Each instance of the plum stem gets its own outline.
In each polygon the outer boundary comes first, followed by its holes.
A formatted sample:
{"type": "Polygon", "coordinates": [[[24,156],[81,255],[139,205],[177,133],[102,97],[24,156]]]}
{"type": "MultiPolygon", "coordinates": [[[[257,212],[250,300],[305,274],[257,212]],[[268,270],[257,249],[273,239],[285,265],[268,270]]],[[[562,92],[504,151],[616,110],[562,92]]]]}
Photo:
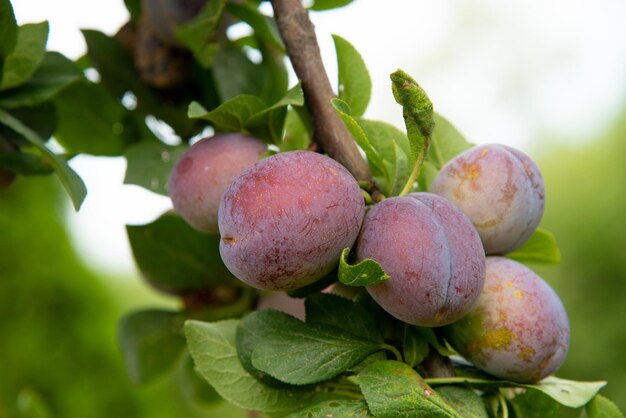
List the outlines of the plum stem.
{"type": "Polygon", "coordinates": [[[385,349],[393,353],[398,361],[402,362],[403,360],[402,354],[393,346],[388,344],[384,344],[380,346],[382,347],[381,348],[385,349]]]}
{"type": "Polygon", "coordinates": [[[368,165],[361,155],[355,142],[347,128],[331,104],[331,99],[336,97],[333,91],[322,61],[319,47],[314,28],[307,11],[299,0],[271,0],[275,18],[294,70],[300,80],[307,105],[311,113],[314,129],[314,140],[324,152],[344,166],[358,180],[372,184],[372,175],[368,165]]]}
{"type": "Polygon", "coordinates": [[[465,377],[428,377],[423,380],[431,386],[443,385],[456,384],[465,384],[488,385],[496,383],[499,383],[495,381],[477,378],[465,377]]]}
{"type": "Polygon", "coordinates": [[[498,391],[498,398],[501,411],[501,418],[507,418],[509,417],[509,413],[508,408],[505,397],[500,393],[498,391]]]}

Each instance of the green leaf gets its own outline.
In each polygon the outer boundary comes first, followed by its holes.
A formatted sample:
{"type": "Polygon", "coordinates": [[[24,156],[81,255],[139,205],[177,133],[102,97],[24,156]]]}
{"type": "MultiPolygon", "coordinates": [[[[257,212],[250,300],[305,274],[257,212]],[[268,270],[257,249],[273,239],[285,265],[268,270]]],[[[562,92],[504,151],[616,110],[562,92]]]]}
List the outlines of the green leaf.
{"type": "Polygon", "coordinates": [[[124,48],[120,42],[114,37],[110,37],[100,31],[84,29],[81,31],[87,45],[87,53],[90,62],[97,71],[101,78],[101,82],[112,95],[114,98],[119,99],[128,91],[133,91],[136,96],[141,97],[146,96],[148,88],[141,82],[139,74],[136,70],[131,52],[124,48]]]}
{"type": "Polygon", "coordinates": [[[212,386],[207,383],[199,374],[196,369],[192,359],[187,350],[185,350],[185,353],[178,369],[178,375],[181,389],[188,399],[202,405],[210,405],[222,400],[222,399],[212,386]]]}
{"type": "MultiPolygon", "coordinates": [[[[41,138],[45,140],[51,137],[57,126],[57,114],[55,106],[50,102],[45,102],[37,106],[6,109],[6,111],[38,134],[41,138]]],[[[18,146],[24,145],[23,137],[10,129],[0,125],[0,136],[18,146]]]]}
{"type": "MultiPolygon", "coordinates": [[[[461,386],[450,385],[438,388],[437,391],[451,406],[455,408],[458,413],[465,418],[489,418],[488,414],[483,401],[479,395],[473,390],[467,387],[461,386]]],[[[542,414],[541,418],[545,418],[542,414]]]]}
{"type": "Polygon", "coordinates": [[[82,73],[79,67],[61,54],[56,52],[47,52],[34,75],[18,87],[0,92],[0,106],[7,108],[14,108],[26,106],[34,106],[39,105],[52,99],[65,88],[82,77],[82,73]]]}
{"type": "Polygon", "coordinates": [[[0,81],[0,90],[4,90],[18,86],[30,78],[41,63],[44,58],[49,28],[48,21],[35,24],[25,24],[19,27],[17,33],[17,41],[14,49],[5,59],[0,81]]]}
{"type": "Polygon", "coordinates": [[[418,177],[418,186],[417,190],[427,192],[430,188],[430,186],[436,177],[439,171],[430,161],[424,161],[420,170],[418,177]]]}
{"type": "Polygon", "coordinates": [[[233,277],[224,265],[219,255],[219,236],[203,233],[195,230],[177,215],[170,213],[166,213],[150,224],[142,225],[127,225],[126,229],[133,254],[138,267],[147,280],[155,286],[168,292],[177,293],[183,293],[196,289],[207,288],[216,284],[233,281],[233,277]]]}
{"type": "Polygon", "coordinates": [[[587,382],[575,381],[558,378],[554,376],[550,376],[535,384],[522,384],[509,381],[499,380],[494,379],[481,372],[477,374],[480,377],[472,377],[476,373],[470,371],[469,375],[465,377],[460,376],[455,378],[434,378],[428,379],[428,383],[432,385],[451,384],[468,384],[477,388],[487,388],[494,389],[502,387],[523,388],[533,391],[538,391],[550,397],[562,405],[572,408],[578,408],[583,406],[587,403],[606,385],[606,381],[587,382]]]}
{"type": "Polygon", "coordinates": [[[199,373],[225,400],[244,409],[260,411],[269,414],[284,415],[299,409],[308,403],[316,402],[320,395],[314,391],[291,387],[287,389],[279,389],[270,387],[261,383],[244,369],[239,360],[235,346],[235,335],[239,320],[227,320],[213,323],[207,323],[196,321],[186,321],[185,328],[189,350],[199,373]]]}
{"type": "Polygon", "coordinates": [[[372,88],[370,76],[364,61],[362,57],[356,49],[345,39],[337,35],[332,35],[336,51],[338,70],[338,95],[339,99],[347,103],[351,111],[351,115],[355,117],[359,117],[363,115],[370,101],[372,88]]]}
{"type": "Polygon", "coordinates": [[[287,416],[286,418],[330,418],[375,418],[369,411],[365,401],[357,400],[333,400],[329,401],[324,401],[300,410],[287,416]]]}
{"type": "Polygon", "coordinates": [[[58,122],[55,138],[69,151],[75,153],[86,153],[94,155],[113,156],[122,155],[125,145],[123,120],[128,111],[108,94],[101,85],[84,80],[68,87],[55,98],[55,104],[57,108],[58,122]]]}
{"type": "Polygon", "coordinates": [[[559,415],[560,404],[552,398],[539,391],[530,390],[517,395],[510,401],[511,404],[515,413],[515,418],[533,418],[537,417],[548,418],[557,418],[559,415]]]}
{"type": "Polygon", "coordinates": [[[219,45],[215,38],[224,9],[226,0],[208,0],[202,11],[197,16],[181,25],[176,29],[176,37],[191,50],[197,60],[206,68],[211,67],[215,54],[219,49],[219,45]]]}
{"type": "Polygon", "coordinates": [[[243,94],[230,99],[211,111],[207,111],[197,102],[190,103],[188,114],[190,118],[198,118],[210,121],[217,132],[247,132],[245,126],[250,117],[266,109],[265,103],[256,96],[243,94]]]}
{"type": "Polygon", "coordinates": [[[603,381],[591,382],[585,382],[575,381],[558,378],[554,376],[549,376],[537,384],[529,385],[521,385],[521,386],[542,392],[551,397],[563,405],[568,407],[575,408],[581,407],[590,401],[598,392],[602,388],[607,384],[603,381]]]}
{"type": "MultiPolygon", "coordinates": [[[[410,159],[411,154],[409,141],[405,133],[385,122],[362,119],[358,119],[358,124],[363,130],[371,144],[380,156],[387,169],[389,177],[387,187],[381,190],[388,196],[394,196],[399,194],[409,177],[411,168],[410,159]]],[[[385,179],[381,178],[375,178],[377,184],[384,184],[385,179]]]]}
{"type": "Polygon", "coordinates": [[[523,263],[529,262],[534,263],[559,264],[561,260],[561,254],[554,235],[550,232],[539,227],[524,244],[513,252],[506,255],[507,257],[523,263]]]}
{"type": "Polygon", "coordinates": [[[428,191],[433,180],[444,165],[450,160],[462,152],[470,148],[474,145],[466,140],[464,136],[444,117],[434,112],[435,126],[433,130],[429,149],[419,174],[418,180],[420,190],[428,191]]]}
{"type": "Polygon", "coordinates": [[[139,20],[141,13],[141,0],[124,0],[124,3],[130,15],[130,21],[136,24],[140,21],[139,20]]]}
{"type": "Polygon", "coordinates": [[[433,328],[425,327],[413,327],[415,331],[419,333],[429,344],[431,346],[442,356],[449,356],[457,354],[449,348],[438,336],[435,332],[433,328]]]}
{"type": "Polygon", "coordinates": [[[282,140],[278,145],[281,152],[284,152],[294,150],[304,150],[308,148],[311,142],[313,134],[310,116],[305,105],[301,107],[289,108],[287,111],[284,127],[284,134],[282,140]]]}
{"type": "Polygon", "coordinates": [[[306,324],[287,314],[272,310],[265,310],[250,314],[256,316],[256,321],[266,321],[267,331],[264,337],[254,349],[252,355],[252,363],[254,367],[263,371],[284,382],[297,385],[305,385],[324,381],[335,377],[361,361],[374,352],[381,350],[381,344],[364,339],[351,336],[336,328],[322,325],[306,324]]]}
{"type": "Polygon", "coordinates": [[[187,148],[186,146],[170,146],[156,140],[145,141],[129,146],[124,153],[127,160],[127,168],[124,183],[138,185],[158,194],[168,195],[167,185],[171,170],[176,162],[187,148]]]}
{"type": "Polygon", "coordinates": [[[213,88],[208,80],[211,75],[194,67],[190,72],[196,77],[196,83],[186,89],[179,89],[175,93],[171,91],[163,92],[153,89],[144,83],[139,72],[136,68],[132,54],[114,37],[110,37],[98,31],[92,30],[82,30],[83,35],[88,46],[88,58],[87,63],[98,71],[101,79],[100,83],[107,89],[116,100],[121,99],[127,92],[131,92],[137,97],[137,108],[135,112],[144,116],[149,114],[164,121],[172,127],[176,133],[185,138],[193,136],[197,131],[197,122],[189,120],[186,114],[186,105],[193,99],[208,101],[209,97],[203,97],[213,88]]]}
{"type": "Polygon", "coordinates": [[[279,144],[282,140],[285,121],[288,106],[304,106],[304,97],[300,85],[298,84],[289,90],[283,98],[271,106],[253,115],[246,121],[245,126],[248,132],[256,137],[272,143],[279,144]]]}
{"type": "Polygon", "coordinates": [[[488,412],[488,416],[491,418],[498,418],[504,416],[505,418],[508,414],[508,406],[506,403],[502,404],[502,395],[498,392],[490,392],[485,394],[483,399],[484,399],[485,408],[486,408],[488,412]],[[505,414],[504,408],[506,408],[506,416],[505,414]]]}
{"type": "Polygon", "coordinates": [[[8,151],[9,152],[0,151],[0,170],[5,170],[24,175],[45,175],[50,174],[54,171],[47,158],[41,155],[32,154],[28,152],[8,151]]]}
{"type": "Polygon", "coordinates": [[[412,167],[409,179],[400,194],[404,194],[409,192],[420,171],[423,162],[427,154],[429,147],[433,130],[435,125],[433,107],[432,103],[422,88],[407,74],[401,70],[391,73],[392,89],[395,100],[402,106],[408,139],[411,146],[411,159],[412,167]]]}
{"type": "Polygon", "coordinates": [[[431,418],[463,418],[440,395],[427,385],[421,377],[408,365],[398,361],[386,360],[371,364],[358,375],[358,381],[371,412],[378,418],[399,418],[413,416],[423,416],[431,418]]]}
{"type": "Polygon", "coordinates": [[[279,50],[284,54],[285,52],[285,47],[283,43],[274,19],[264,15],[256,8],[248,4],[229,3],[225,6],[227,11],[238,19],[250,25],[257,36],[269,43],[279,50]]]}
{"type": "Polygon", "coordinates": [[[318,293],[307,297],[305,301],[306,323],[314,325],[321,325],[330,326],[356,337],[364,338],[373,342],[383,342],[383,337],[379,329],[371,312],[365,309],[363,305],[350,300],[338,295],[326,293],[318,293]]]}
{"type": "Polygon", "coordinates": [[[32,130],[4,110],[0,109],[0,123],[7,126],[22,136],[50,159],[50,163],[54,169],[73,202],[75,210],[79,209],[87,193],[85,185],[81,178],[67,165],[66,161],[55,154],[46,147],[43,140],[32,130]]]}
{"type": "Polygon", "coordinates": [[[226,101],[240,95],[245,94],[259,96],[263,89],[263,85],[266,75],[265,69],[262,65],[254,63],[238,48],[231,44],[222,47],[215,55],[212,69],[215,83],[220,97],[222,101],[226,101]]]}
{"type": "Polygon", "coordinates": [[[281,99],[287,92],[289,84],[289,72],[286,65],[285,56],[283,52],[265,40],[261,39],[258,42],[262,57],[262,61],[260,65],[264,72],[262,86],[259,96],[267,103],[272,103],[281,99]]]}
{"type": "Polygon", "coordinates": [[[624,418],[624,416],[617,406],[612,401],[601,395],[597,395],[585,406],[585,410],[588,418],[624,418]]]}
{"type": "Polygon", "coordinates": [[[118,328],[118,339],[123,357],[129,374],[132,381],[137,384],[146,383],[167,372],[180,358],[185,349],[185,339],[182,332],[183,319],[179,313],[159,310],[144,310],[128,314],[121,319],[118,328]]]}
{"type": "Polygon", "coordinates": [[[5,59],[14,49],[16,45],[18,28],[10,0],[0,0],[0,80],[2,76],[2,66],[5,59]]]}
{"type": "Polygon", "coordinates": [[[426,339],[415,328],[405,323],[403,343],[403,356],[404,360],[409,366],[414,367],[421,363],[427,356],[429,352],[429,345],[426,339]]]}
{"type": "Polygon", "coordinates": [[[266,385],[278,388],[287,388],[289,385],[273,377],[267,373],[254,367],[252,361],[252,355],[254,350],[267,334],[273,330],[273,324],[264,320],[265,316],[251,314],[244,317],[237,328],[236,335],[236,347],[239,360],[246,371],[266,385]]]}
{"type": "Polygon", "coordinates": [[[354,264],[349,264],[348,259],[350,252],[350,248],[345,248],[341,255],[338,273],[339,281],[348,286],[367,286],[376,284],[387,280],[390,276],[386,274],[380,265],[375,261],[371,259],[366,259],[354,264]]]}
{"type": "Polygon", "coordinates": [[[350,114],[350,108],[346,103],[339,99],[336,98],[331,100],[332,105],[339,115],[357,143],[364,152],[366,156],[369,165],[372,171],[374,176],[378,177],[383,179],[383,189],[386,189],[388,184],[390,183],[390,176],[387,168],[377,150],[374,148],[363,130],[356,120],[350,114]]]}
{"type": "Polygon", "coordinates": [[[353,2],[355,0],[314,0],[313,4],[308,9],[313,10],[319,11],[326,10],[343,7],[353,2]]]}
{"type": "Polygon", "coordinates": [[[470,148],[475,145],[466,140],[464,136],[445,118],[437,113],[433,113],[434,119],[434,128],[432,132],[431,141],[426,160],[431,162],[438,171],[450,160],[462,152],[470,148]]]}

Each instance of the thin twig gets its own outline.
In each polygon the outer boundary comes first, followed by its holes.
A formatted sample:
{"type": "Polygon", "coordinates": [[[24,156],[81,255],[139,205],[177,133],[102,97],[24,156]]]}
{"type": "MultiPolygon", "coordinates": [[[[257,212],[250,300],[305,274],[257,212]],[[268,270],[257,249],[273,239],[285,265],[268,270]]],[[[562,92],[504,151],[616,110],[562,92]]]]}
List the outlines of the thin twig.
{"type": "Polygon", "coordinates": [[[361,155],[350,133],[339,116],[333,108],[330,101],[335,96],[323,65],[313,25],[309,18],[308,13],[299,0],[271,0],[279,30],[295,72],[301,82],[306,101],[312,116],[314,129],[315,140],[321,149],[348,169],[357,180],[372,182],[372,176],[367,164],[361,155]]]}

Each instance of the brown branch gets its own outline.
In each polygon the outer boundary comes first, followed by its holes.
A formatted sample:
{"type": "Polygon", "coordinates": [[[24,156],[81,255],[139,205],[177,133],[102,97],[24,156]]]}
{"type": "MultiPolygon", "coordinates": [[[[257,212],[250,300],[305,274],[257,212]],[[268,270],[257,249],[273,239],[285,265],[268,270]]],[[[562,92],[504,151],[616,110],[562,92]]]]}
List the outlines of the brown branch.
{"type": "Polygon", "coordinates": [[[313,119],[315,141],[321,149],[348,169],[357,180],[372,182],[372,177],[369,169],[350,133],[339,116],[331,105],[331,99],[335,97],[323,65],[313,25],[309,18],[308,13],[299,0],[271,0],[279,30],[295,72],[301,82],[305,98],[313,119]]]}

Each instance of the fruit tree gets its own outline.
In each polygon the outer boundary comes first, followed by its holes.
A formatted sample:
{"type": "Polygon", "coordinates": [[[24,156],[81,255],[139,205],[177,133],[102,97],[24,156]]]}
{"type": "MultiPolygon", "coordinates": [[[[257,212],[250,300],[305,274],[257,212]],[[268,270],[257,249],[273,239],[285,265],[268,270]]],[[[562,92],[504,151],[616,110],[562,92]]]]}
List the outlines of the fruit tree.
{"type": "Polygon", "coordinates": [[[363,58],[347,40],[335,35],[339,85],[333,88],[324,69],[309,12],[346,6],[351,0],[317,0],[306,6],[295,0],[221,0],[125,0],[131,19],[113,36],[86,29],[87,54],[75,62],[46,49],[47,23],[16,25],[10,0],[0,0],[0,187],[10,187],[16,175],[57,174],[78,211],[86,194],[86,186],[66,162],[75,155],[125,156],[128,163],[125,182],[171,197],[173,209],[146,225],[129,225],[126,232],[138,267],[147,285],[179,299],[178,310],[152,309],[130,312],[119,320],[118,341],[131,379],[140,385],[168,373],[181,373],[181,383],[201,402],[228,401],[255,416],[282,417],[549,417],[560,413],[599,417],[623,417],[614,404],[598,393],[606,382],[581,382],[555,377],[569,350],[570,322],[558,294],[524,263],[558,261],[559,253],[553,234],[539,227],[547,197],[540,169],[528,154],[500,143],[475,146],[438,113],[419,83],[402,69],[390,74],[391,92],[405,121],[404,129],[364,117],[372,84],[363,58]],[[179,146],[162,142],[148,117],[164,121],[183,141],[179,146]],[[235,35],[228,29],[242,21],[252,29],[248,35],[235,35]],[[53,136],[61,147],[49,146],[53,136]]]}

